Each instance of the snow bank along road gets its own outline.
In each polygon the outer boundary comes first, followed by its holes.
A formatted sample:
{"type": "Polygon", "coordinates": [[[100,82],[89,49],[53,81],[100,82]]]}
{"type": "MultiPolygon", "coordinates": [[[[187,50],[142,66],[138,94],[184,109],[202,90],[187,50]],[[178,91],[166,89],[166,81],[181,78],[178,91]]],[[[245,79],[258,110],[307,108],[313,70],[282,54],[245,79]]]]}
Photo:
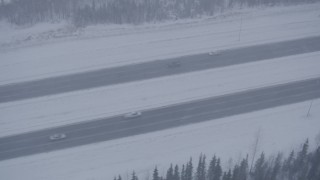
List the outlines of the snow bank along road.
{"type": "Polygon", "coordinates": [[[201,54],[159,61],[150,62],[105,69],[101,70],[70,75],[50,78],[40,80],[21,83],[5,85],[0,86],[0,103],[24,99],[67,92],[84,89],[104,86],[132,81],[147,79],[158,77],[207,69],[243,63],[269,59],[291,55],[312,52],[320,50],[320,37],[309,37],[306,38],[288,41],[241,48],[224,51],[217,55],[201,54]],[[173,62],[179,62],[180,64],[176,66],[169,66],[173,62]]]}
{"type": "Polygon", "coordinates": [[[13,136],[5,137],[0,139],[0,160],[4,160],[21,156],[56,150],[71,147],[123,137],[179,126],[191,123],[199,122],[247,112],[298,102],[311,99],[320,98],[320,78],[311,79],[300,81],[258,89],[250,90],[227,95],[204,99],[150,110],[143,112],[142,116],[135,118],[125,118],[121,116],[117,116],[109,118],[93,120],[94,121],[39,131],[13,136]],[[67,139],[60,141],[49,141],[49,135],[60,132],[67,133],[67,139]]]}

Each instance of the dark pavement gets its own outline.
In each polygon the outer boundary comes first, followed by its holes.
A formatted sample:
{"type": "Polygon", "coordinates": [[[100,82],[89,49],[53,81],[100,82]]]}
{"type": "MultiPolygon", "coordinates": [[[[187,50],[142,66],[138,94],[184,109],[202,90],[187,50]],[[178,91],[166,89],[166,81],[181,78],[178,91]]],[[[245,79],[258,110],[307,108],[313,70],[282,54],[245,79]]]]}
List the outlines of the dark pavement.
{"type": "Polygon", "coordinates": [[[149,110],[143,111],[142,116],[135,118],[125,118],[121,116],[92,120],[82,123],[60,127],[38,131],[12,136],[0,138],[0,160],[4,160],[13,158],[23,156],[46,152],[99,142],[140,134],[181,126],[192,123],[196,123],[248,112],[299,102],[320,98],[320,77],[312,79],[284,84],[275,86],[252,90],[194,101],[182,104],[175,105],[149,110]],[[50,141],[49,136],[55,133],[65,133],[68,138],[57,141],[50,141]]]}
{"type": "Polygon", "coordinates": [[[119,67],[103,69],[95,71],[86,72],[58,77],[54,77],[45,79],[14,84],[0,85],[0,103],[20,100],[74,91],[111,85],[134,81],[149,79],[158,77],[209,69],[238,64],[256,61],[267,60],[274,58],[313,52],[320,51],[320,37],[311,37],[302,39],[288,41],[234,49],[224,51],[219,55],[210,56],[208,53],[181,57],[172,59],[162,60],[136,64],[119,67]],[[178,65],[171,63],[179,61],[178,65]]]}

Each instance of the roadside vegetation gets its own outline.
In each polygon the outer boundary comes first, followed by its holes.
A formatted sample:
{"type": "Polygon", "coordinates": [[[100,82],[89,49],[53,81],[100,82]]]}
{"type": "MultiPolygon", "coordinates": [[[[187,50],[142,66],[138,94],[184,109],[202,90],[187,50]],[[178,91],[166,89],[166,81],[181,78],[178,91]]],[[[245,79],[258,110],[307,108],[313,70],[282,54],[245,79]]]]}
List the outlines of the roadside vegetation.
{"type": "Polygon", "coordinates": [[[268,6],[278,6],[320,2],[320,0],[9,0],[0,0],[0,20],[4,19],[13,24],[20,25],[32,25],[41,22],[52,22],[67,21],[77,26],[85,26],[93,24],[137,24],[162,21],[167,20],[174,20],[191,18],[195,18],[203,16],[212,16],[223,12],[227,10],[238,8],[268,6]]]}
{"type": "MultiPolygon", "coordinates": [[[[195,165],[191,158],[187,163],[180,166],[171,164],[165,174],[160,174],[157,166],[153,171],[153,176],[146,179],[159,180],[320,180],[320,146],[313,151],[309,152],[309,143],[308,140],[302,145],[302,148],[296,153],[293,149],[290,154],[286,157],[281,153],[279,153],[275,156],[268,157],[262,152],[255,162],[250,159],[248,155],[243,159],[232,167],[222,169],[220,157],[214,156],[209,160],[205,154],[201,154],[196,164],[195,165]]],[[[133,170],[130,180],[140,180],[137,175],[133,170]]],[[[121,180],[123,179],[120,175],[114,178],[114,180],[121,180]]]]}

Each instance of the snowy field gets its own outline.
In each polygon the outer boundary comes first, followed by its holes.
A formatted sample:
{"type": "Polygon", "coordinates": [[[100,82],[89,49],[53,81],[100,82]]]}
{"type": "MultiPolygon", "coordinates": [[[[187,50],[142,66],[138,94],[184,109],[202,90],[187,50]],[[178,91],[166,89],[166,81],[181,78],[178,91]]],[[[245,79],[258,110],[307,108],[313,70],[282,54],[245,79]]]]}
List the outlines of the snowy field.
{"type": "Polygon", "coordinates": [[[60,75],[128,64],[162,59],[184,55],[199,53],[206,53],[213,50],[220,49],[226,49],[238,47],[293,39],[320,35],[320,3],[309,5],[265,9],[245,10],[237,12],[229,12],[224,16],[220,16],[216,18],[207,18],[191,21],[184,21],[160,25],[136,27],[119,26],[108,28],[102,26],[88,27],[84,29],[74,31],[80,31],[78,35],[68,35],[68,32],[74,32],[71,27],[64,25],[58,24],[59,29],[50,31],[49,29],[54,29],[54,25],[39,25],[30,29],[21,29],[7,28],[5,24],[0,27],[0,69],[0,84],[4,84],[60,75]],[[40,39],[30,42],[26,39],[23,48],[7,48],[4,44],[13,43],[17,41],[13,38],[33,37],[38,35],[41,37],[40,39]],[[57,36],[58,41],[45,41],[46,38],[41,36],[44,33],[53,33],[51,39],[57,36]],[[242,20],[241,37],[239,42],[239,33],[242,20]],[[32,42],[40,44],[32,46],[32,42]],[[65,31],[65,35],[59,35],[65,31]],[[29,34],[32,32],[36,34],[29,34]]]}
{"type": "Polygon", "coordinates": [[[233,159],[234,164],[246,156],[246,154],[251,152],[256,135],[260,130],[259,147],[259,153],[262,149],[268,156],[278,151],[286,153],[292,149],[299,148],[299,145],[309,138],[312,149],[316,143],[315,138],[320,132],[320,99],[315,99],[313,104],[309,118],[307,114],[310,103],[310,101],[249,113],[197,124],[141,135],[83,146],[75,148],[30,156],[4,161],[0,161],[0,179],[13,180],[98,180],[112,179],[116,175],[120,174],[126,179],[128,173],[130,175],[133,169],[138,173],[140,179],[144,179],[149,175],[151,178],[154,167],[157,166],[161,175],[163,175],[171,163],[185,163],[192,156],[195,164],[200,153],[204,153],[208,156],[216,155],[222,158],[222,165],[228,168],[232,163],[230,165],[229,157],[233,159]]]}
{"type": "Polygon", "coordinates": [[[8,135],[57,126],[80,122],[108,116],[123,114],[131,111],[148,109],[204,98],[240,91],[300,80],[317,77],[320,77],[320,52],[314,52],[300,55],[290,56],[270,60],[231,66],[209,70],[190,73],[147,80],[93,89],[67,93],[21,101],[5,103],[0,104],[1,123],[0,130],[0,136],[8,135]]]}

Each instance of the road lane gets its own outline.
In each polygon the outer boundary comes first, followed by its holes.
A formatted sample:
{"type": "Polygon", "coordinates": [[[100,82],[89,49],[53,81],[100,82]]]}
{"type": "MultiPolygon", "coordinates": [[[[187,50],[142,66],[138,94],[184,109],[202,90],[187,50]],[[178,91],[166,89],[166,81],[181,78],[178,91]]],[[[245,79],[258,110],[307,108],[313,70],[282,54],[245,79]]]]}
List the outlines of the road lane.
{"type": "Polygon", "coordinates": [[[200,100],[168,106],[144,111],[141,117],[137,118],[128,119],[118,116],[108,118],[93,120],[83,123],[55,128],[8,137],[0,138],[0,160],[2,160],[61,149],[103,141],[124,137],[165,129],[184,125],[194,123],[211,120],[228,116],[254,111],[267,108],[319,98],[320,98],[320,78],[306,80],[269,87],[241,92],[200,100]],[[60,141],[49,141],[49,135],[60,132],[67,133],[67,138],[60,141]]]}
{"type": "Polygon", "coordinates": [[[224,51],[219,55],[210,56],[208,53],[181,57],[172,59],[135,64],[120,67],[110,68],[58,77],[53,77],[35,81],[4,85],[0,85],[0,103],[2,103],[43,96],[68,92],[111,85],[128,82],[148,79],[176,74],[186,73],[196,71],[214,68],[232,65],[281,57],[311,52],[320,51],[320,37],[310,37],[302,39],[288,41],[241,48],[224,51]],[[169,67],[171,62],[181,62],[180,66],[169,67]]]}

